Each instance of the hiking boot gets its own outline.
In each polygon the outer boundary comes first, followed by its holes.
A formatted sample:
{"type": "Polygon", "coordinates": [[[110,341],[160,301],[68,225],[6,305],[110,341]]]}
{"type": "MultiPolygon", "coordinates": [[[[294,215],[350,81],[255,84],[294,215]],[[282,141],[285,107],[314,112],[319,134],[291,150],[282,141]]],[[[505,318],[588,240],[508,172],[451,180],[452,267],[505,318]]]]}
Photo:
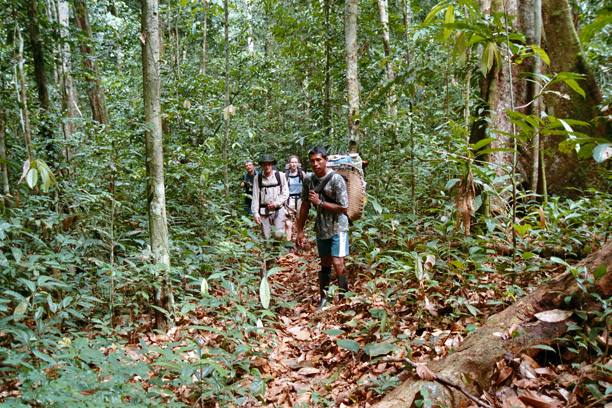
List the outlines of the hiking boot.
{"type": "Polygon", "coordinates": [[[320,296],[320,303],[316,310],[319,311],[324,307],[328,300],[327,293],[331,279],[331,270],[323,270],[319,272],[320,296]]]}

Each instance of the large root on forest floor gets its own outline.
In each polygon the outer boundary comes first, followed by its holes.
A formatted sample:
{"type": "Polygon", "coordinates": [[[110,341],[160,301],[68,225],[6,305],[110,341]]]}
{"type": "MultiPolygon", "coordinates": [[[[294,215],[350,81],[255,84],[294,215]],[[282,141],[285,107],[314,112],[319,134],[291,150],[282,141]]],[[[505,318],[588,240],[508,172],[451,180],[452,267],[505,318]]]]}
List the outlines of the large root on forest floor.
{"type": "MultiPolygon", "coordinates": [[[[431,363],[427,366],[439,376],[457,384],[470,384],[466,387],[473,396],[479,396],[490,387],[496,362],[504,357],[515,356],[521,353],[534,354],[539,350],[530,348],[535,345],[550,345],[567,331],[568,322],[548,323],[537,319],[534,315],[540,312],[557,309],[566,310],[598,310],[602,306],[592,294],[597,294],[606,299],[612,296],[612,240],[578,264],[577,268],[586,268],[592,280],[595,271],[602,265],[606,266],[606,273],[591,285],[587,285],[587,291],[580,288],[576,277],[569,270],[544,283],[531,293],[488,320],[482,327],[467,338],[457,351],[440,360],[431,363]]],[[[415,400],[422,399],[420,391],[422,387],[428,390],[429,399],[437,401],[441,406],[452,407],[464,407],[473,404],[463,393],[434,382],[421,380],[415,374],[373,407],[379,408],[412,407],[415,400]]]]}

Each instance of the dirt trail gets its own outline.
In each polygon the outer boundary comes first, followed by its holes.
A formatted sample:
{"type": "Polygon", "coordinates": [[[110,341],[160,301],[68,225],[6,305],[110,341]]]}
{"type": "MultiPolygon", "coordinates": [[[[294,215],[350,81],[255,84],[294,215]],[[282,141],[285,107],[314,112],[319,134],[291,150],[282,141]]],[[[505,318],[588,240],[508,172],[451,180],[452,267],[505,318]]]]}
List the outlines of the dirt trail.
{"type": "MultiPolygon", "coordinates": [[[[320,268],[319,260],[313,250],[308,250],[299,255],[289,254],[276,263],[284,269],[269,277],[274,303],[295,302],[295,306],[277,311],[279,324],[275,327],[277,332],[263,341],[272,349],[268,361],[261,362],[260,370],[273,377],[267,384],[266,403],[276,406],[327,406],[322,400],[340,403],[344,400],[353,404],[360,400],[364,402],[372,397],[373,393],[360,386],[383,372],[395,374],[400,370],[396,365],[384,363],[371,365],[361,350],[356,353],[339,347],[337,341],[344,338],[359,326],[359,322],[369,315],[368,308],[373,307],[355,299],[341,300],[338,296],[321,311],[315,312],[319,299],[318,272],[320,268]]],[[[359,292],[363,283],[358,281],[356,276],[349,275],[349,291],[359,292]]],[[[363,336],[351,336],[355,341],[365,340],[369,335],[365,332],[363,336]]],[[[337,285],[336,277],[332,274],[332,285],[337,285]]]]}

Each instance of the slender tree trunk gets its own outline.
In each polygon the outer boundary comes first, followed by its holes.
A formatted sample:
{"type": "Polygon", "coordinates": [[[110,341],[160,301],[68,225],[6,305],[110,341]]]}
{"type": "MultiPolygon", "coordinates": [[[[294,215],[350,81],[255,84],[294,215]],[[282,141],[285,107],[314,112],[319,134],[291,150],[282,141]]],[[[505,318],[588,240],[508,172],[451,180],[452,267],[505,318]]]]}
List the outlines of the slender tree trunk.
{"type": "Polygon", "coordinates": [[[405,56],[406,62],[406,66],[410,66],[410,38],[409,25],[412,19],[412,12],[410,2],[410,0],[402,0],[402,14],[404,27],[404,31],[406,52],[405,56]]]}
{"type": "Polygon", "coordinates": [[[69,21],[69,3],[63,0],[59,0],[57,4],[58,12],[58,21],[60,25],[60,36],[65,42],[60,48],[61,71],[60,80],[62,91],[62,107],[66,117],[62,124],[64,135],[66,142],[65,157],[69,162],[71,154],[69,146],[69,142],[75,130],[75,124],[73,119],[78,117],[77,103],[78,97],[71,70],[71,49],[66,40],[69,35],[68,27],[69,21]]]}
{"type": "Polygon", "coordinates": [[[325,71],[324,100],[324,125],[326,138],[329,140],[331,133],[331,112],[330,89],[330,19],[329,15],[330,11],[330,0],[324,0],[325,24],[325,71]]]}
{"type": "Polygon", "coordinates": [[[229,13],[228,0],[224,0],[224,19],[225,31],[224,30],[225,37],[225,133],[222,148],[224,167],[225,198],[228,205],[230,200],[229,191],[228,160],[228,155],[227,148],[229,136],[230,120],[230,116],[229,107],[230,103],[229,90],[230,70],[229,59],[229,30],[228,26],[229,22],[229,13]]]}
{"type": "Polygon", "coordinates": [[[32,49],[34,68],[39,101],[42,109],[47,110],[50,105],[49,99],[48,82],[46,71],[43,48],[40,32],[40,25],[37,0],[28,0],[27,4],[28,20],[28,30],[32,49]]]}
{"type": "Polygon", "coordinates": [[[346,64],[348,111],[348,127],[349,153],[359,153],[360,131],[360,114],[359,105],[360,99],[359,90],[358,67],[357,23],[358,0],[346,0],[345,7],[345,36],[346,64]]]}
{"type": "MultiPolygon", "coordinates": [[[[159,58],[159,5],[157,0],[142,0],[142,35],[143,95],[145,119],[147,125],[145,133],[146,143],[147,196],[149,217],[149,228],[152,254],[159,281],[155,288],[155,304],[172,316],[174,301],[171,286],[168,279],[168,272],[170,261],[166,212],[163,160],[163,146],[161,112],[161,92],[159,58]]],[[[155,324],[158,329],[163,330],[174,324],[172,319],[168,319],[166,314],[156,309],[155,314],[155,324]]]]}
{"type": "Polygon", "coordinates": [[[31,133],[29,119],[29,114],[27,102],[27,96],[26,87],[23,69],[23,48],[24,46],[23,37],[20,29],[17,24],[15,29],[18,42],[18,53],[16,57],[16,72],[18,84],[18,100],[21,106],[20,115],[24,133],[24,141],[29,161],[34,162],[34,157],[31,140],[31,133]]]}
{"type": "Polygon", "coordinates": [[[208,0],[202,0],[203,4],[204,17],[203,28],[202,54],[201,71],[200,69],[201,73],[204,77],[206,75],[207,59],[207,28],[208,0]]]}
{"type": "MultiPolygon", "coordinates": [[[[383,45],[385,57],[387,61],[386,64],[386,76],[387,82],[391,82],[395,80],[395,71],[393,66],[389,32],[389,18],[387,8],[387,0],[377,0],[379,11],[382,30],[383,45]]],[[[395,84],[388,91],[387,103],[389,116],[393,119],[394,124],[391,130],[394,134],[396,130],[397,113],[395,84]]]]}
{"type": "MultiPolygon", "coordinates": [[[[538,192],[539,176],[541,170],[540,161],[540,133],[538,132],[533,136],[532,143],[532,160],[531,183],[530,188],[532,192],[538,192]]],[[[536,46],[541,47],[542,27],[542,19],[541,0],[534,0],[533,42],[536,46]]],[[[543,103],[541,97],[537,97],[533,104],[531,113],[539,117],[541,116],[543,103]]],[[[536,56],[534,66],[533,73],[537,75],[541,74],[542,59],[536,56]]],[[[533,84],[533,91],[534,95],[538,95],[541,90],[538,82],[533,84]]]]}
{"type": "Polygon", "coordinates": [[[4,109],[2,105],[0,105],[0,160],[4,160],[0,164],[0,168],[2,183],[2,191],[4,195],[10,194],[10,189],[8,177],[8,167],[6,163],[7,158],[6,151],[6,144],[4,128],[3,113],[4,109]]]}
{"type": "Polygon", "coordinates": [[[93,118],[96,122],[106,125],[110,124],[106,104],[104,90],[101,82],[98,64],[95,57],[93,47],[93,37],[91,27],[88,18],[86,0],[74,0],[75,12],[75,22],[78,29],[82,30],[85,34],[86,38],[82,43],[82,51],[86,56],[84,63],[87,71],[86,80],[88,84],[88,92],[93,118]]]}
{"type": "Polygon", "coordinates": [[[252,14],[249,0],[245,0],[245,5],[247,20],[248,27],[247,30],[248,34],[247,39],[247,51],[250,53],[254,52],[254,42],[253,31],[252,14]]]}

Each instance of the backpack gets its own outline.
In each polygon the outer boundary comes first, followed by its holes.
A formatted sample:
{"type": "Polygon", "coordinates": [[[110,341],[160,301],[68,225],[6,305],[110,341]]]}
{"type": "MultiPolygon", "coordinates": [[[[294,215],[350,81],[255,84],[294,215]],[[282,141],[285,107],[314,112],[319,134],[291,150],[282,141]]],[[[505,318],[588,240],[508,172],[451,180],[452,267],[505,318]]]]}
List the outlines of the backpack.
{"type": "Polygon", "coordinates": [[[298,176],[291,176],[290,169],[287,169],[285,175],[287,180],[289,180],[290,176],[292,178],[299,177],[300,182],[302,184],[304,176],[301,167],[299,167],[297,168],[298,176]]]}
{"type": "MultiPolygon", "coordinates": [[[[362,216],[366,200],[366,193],[365,191],[366,183],[363,176],[363,171],[361,167],[361,159],[357,154],[354,161],[350,155],[333,155],[328,157],[327,167],[339,174],[344,178],[347,186],[347,192],[349,204],[348,206],[347,215],[350,221],[356,221],[362,216]]],[[[314,191],[321,193],[331,178],[331,175],[329,178],[325,177],[314,191]]]]}
{"type": "MultiPolygon", "coordinates": [[[[276,184],[264,186],[262,185],[263,179],[263,171],[258,173],[257,178],[258,176],[258,183],[260,190],[264,188],[273,188],[279,186],[281,187],[281,193],[282,191],[282,186],[280,176],[280,172],[277,170],[275,170],[274,173],[276,180],[276,184]]],[[[260,193],[260,206],[261,204],[261,200],[262,196],[260,193]]]]}

